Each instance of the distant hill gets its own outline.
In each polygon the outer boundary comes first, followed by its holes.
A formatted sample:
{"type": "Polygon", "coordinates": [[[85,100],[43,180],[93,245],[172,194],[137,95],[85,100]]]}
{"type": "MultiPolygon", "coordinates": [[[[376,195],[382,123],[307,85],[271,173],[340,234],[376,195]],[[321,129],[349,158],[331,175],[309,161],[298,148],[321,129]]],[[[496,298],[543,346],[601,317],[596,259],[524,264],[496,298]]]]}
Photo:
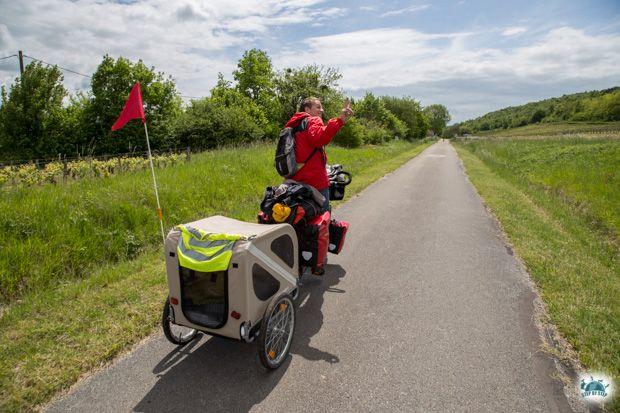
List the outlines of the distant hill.
{"type": "Polygon", "coordinates": [[[480,117],[451,126],[447,132],[453,134],[471,133],[488,130],[513,128],[538,123],[569,121],[620,121],[620,87],[615,87],[606,90],[577,93],[530,103],[524,105],[511,107],[488,113],[480,117]]]}

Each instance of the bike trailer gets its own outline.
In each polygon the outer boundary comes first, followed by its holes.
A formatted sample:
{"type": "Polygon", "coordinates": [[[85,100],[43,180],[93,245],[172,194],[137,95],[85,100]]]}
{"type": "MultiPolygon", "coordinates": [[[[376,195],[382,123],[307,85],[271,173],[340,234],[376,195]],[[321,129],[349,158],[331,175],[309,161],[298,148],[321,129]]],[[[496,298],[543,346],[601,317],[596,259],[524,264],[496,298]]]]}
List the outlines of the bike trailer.
{"type": "Polygon", "coordinates": [[[182,326],[212,334],[240,340],[251,341],[257,336],[268,305],[282,296],[294,293],[297,287],[298,269],[298,244],[294,228],[287,224],[265,225],[244,222],[222,216],[214,216],[176,227],[168,234],[165,244],[166,264],[169,293],[167,316],[171,324],[182,326]]]}

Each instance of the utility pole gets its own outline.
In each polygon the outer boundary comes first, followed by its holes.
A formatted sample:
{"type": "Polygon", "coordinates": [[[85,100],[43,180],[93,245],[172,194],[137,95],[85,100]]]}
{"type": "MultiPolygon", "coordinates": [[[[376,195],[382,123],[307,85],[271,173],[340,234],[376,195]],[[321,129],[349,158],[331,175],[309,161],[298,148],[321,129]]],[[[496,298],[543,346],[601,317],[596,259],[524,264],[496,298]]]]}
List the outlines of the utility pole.
{"type": "Polygon", "coordinates": [[[24,70],[23,58],[23,54],[22,50],[19,50],[18,54],[20,67],[20,76],[23,76],[24,70]]]}

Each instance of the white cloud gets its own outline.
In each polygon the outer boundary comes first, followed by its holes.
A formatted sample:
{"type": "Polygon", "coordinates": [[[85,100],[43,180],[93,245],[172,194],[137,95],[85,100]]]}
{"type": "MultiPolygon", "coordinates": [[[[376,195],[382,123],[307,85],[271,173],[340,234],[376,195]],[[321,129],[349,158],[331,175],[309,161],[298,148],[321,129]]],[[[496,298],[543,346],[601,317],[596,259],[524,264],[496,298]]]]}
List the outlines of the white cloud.
{"type": "Polygon", "coordinates": [[[527,28],[519,26],[515,26],[513,27],[509,27],[505,29],[502,31],[502,35],[507,37],[519,35],[523,33],[527,32],[527,28]]]}
{"type": "MultiPolygon", "coordinates": [[[[238,58],[230,59],[230,49],[247,49],[253,47],[257,38],[269,36],[269,28],[300,24],[317,24],[346,13],[343,9],[323,6],[324,0],[211,0],[207,1],[189,0],[170,2],[163,0],[151,0],[126,4],[99,0],[62,1],[58,0],[31,0],[24,2],[0,0],[3,18],[0,27],[0,57],[16,53],[15,48],[20,47],[28,55],[88,74],[94,71],[104,55],[124,56],[133,60],[140,59],[175,78],[179,89],[186,95],[205,95],[215,82],[217,72],[231,73],[238,58]]],[[[18,73],[4,64],[0,68],[0,84],[8,85],[18,73]]],[[[84,87],[84,79],[65,72],[65,84],[69,90],[84,87]]]]}
{"type": "Polygon", "coordinates": [[[6,25],[0,23],[0,50],[4,52],[6,51],[10,51],[14,46],[14,41],[6,25]]]}
{"type": "Polygon", "coordinates": [[[344,75],[341,84],[346,89],[351,90],[399,86],[458,79],[466,82],[473,79],[482,80],[509,81],[513,79],[526,80],[532,82],[550,82],[574,79],[593,79],[614,76],[620,79],[620,34],[602,35],[589,35],[580,30],[569,27],[562,27],[549,32],[534,44],[509,50],[494,48],[476,48],[469,39],[478,34],[470,33],[428,34],[409,29],[391,28],[359,31],[306,39],[304,52],[290,50],[281,52],[273,60],[280,66],[298,66],[300,62],[313,63],[339,68],[344,75]]]}
{"type": "MultiPolygon", "coordinates": [[[[179,90],[186,96],[205,96],[215,82],[218,71],[229,78],[242,51],[254,47],[261,47],[269,53],[276,69],[313,64],[339,68],[343,76],[340,85],[349,91],[380,89],[418,91],[427,90],[431,97],[440,95],[440,91],[428,85],[449,85],[449,95],[475,96],[465,86],[477,84],[499,102],[509,88],[556,92],[561,89],[551,85],[570,85],[573,91],[581,85],[616,85],[620,83],[620,34],[611,27],[594,34],[570,27],[560,27],[550,31],[533,27],[531,21],[520,21],[512,27],[475,32],[431,33],[405,27],[359,30],[338,33],[344,27],[369,27],[362,22],[350,23],[340,17],[353,12],[330,6],[327,0],[181,0],[174,2],[151,0],[126,4],[103,0],[36,0],[20,1],[0,0],[0,57],[14,55],[20,47],[28,55],[88,74],[95,70],[104,54],[139,59],[174,77],[179,90]],[[518,38],[523,46],[509,49],[494,45],[507,43],[497,34],[516,36],[527,32],[527,36],[518,38]],[[337,33],[328,36],[315,35],[300,41],[282,36],[288,26],[296,33],[337,33]]],[[[431,6],[424,4],[397,10],[382,10],[379,2],[358,7],[358,16],[370,17],[359,10],[395,15],[422,10],[431,6]]],[[[0,61],[0,84],[7,85],[16,77],[19,69],[15,58],[0,61]]],[[[88,88],[88,80],[65,72],[65,85],[70,90],[88,88]]]]}
{"type": "Polygon", "coordinates": [[[430,5],[426,4],[422,5],[415,5],[410,7],[389,11],[384,13],[379,16],[382,17],[386,17],[398,15],[402,14],[415,12],[423,10],[430,8],[430,5]]]}

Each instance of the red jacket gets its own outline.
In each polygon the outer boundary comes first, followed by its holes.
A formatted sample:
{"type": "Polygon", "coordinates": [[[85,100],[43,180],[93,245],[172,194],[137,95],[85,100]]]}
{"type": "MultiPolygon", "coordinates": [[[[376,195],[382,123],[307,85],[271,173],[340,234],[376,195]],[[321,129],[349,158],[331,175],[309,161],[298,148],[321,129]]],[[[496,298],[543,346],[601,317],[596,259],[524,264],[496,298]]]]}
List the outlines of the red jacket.
{"type": "Polygon", "coordinates": [[[327,156],[322,146],[327,145],[344,124],[340,118],[331,118],[325,126],[320,116],[311,116],[305,112],[296,112],[284,127],[296,127],[304,118],[308,117],[308,122],[307,129],[296,134],[296,161],[300,163],[304,162],[317,147],[318,150],[308,161],[291,179],[314,186],[317,190],[322,190],[329,187],[329,182],[326,171],[327,156]]]}

